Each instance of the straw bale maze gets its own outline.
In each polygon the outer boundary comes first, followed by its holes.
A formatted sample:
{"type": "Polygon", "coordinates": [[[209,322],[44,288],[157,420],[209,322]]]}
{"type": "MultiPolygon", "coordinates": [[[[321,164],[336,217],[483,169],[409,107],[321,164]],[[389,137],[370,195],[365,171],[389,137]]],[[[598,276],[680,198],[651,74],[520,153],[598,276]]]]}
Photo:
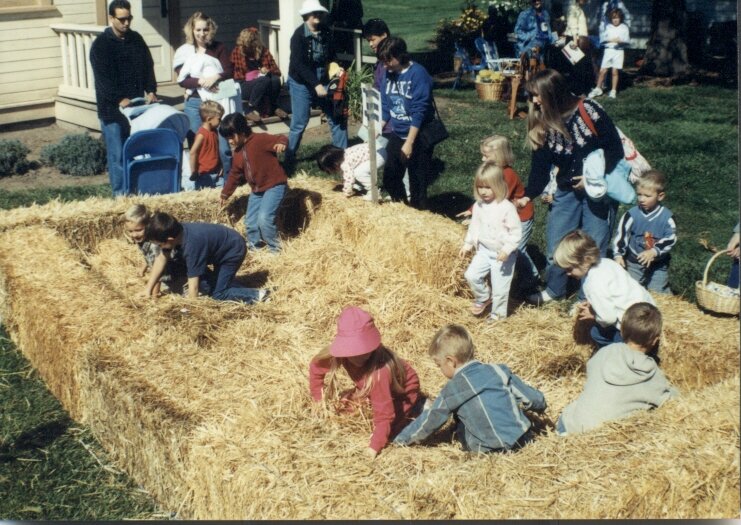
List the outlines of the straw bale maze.
{"type": "MultiPolygon", "coordinates": [[[[665,318],[662,368],[683,396],[650,413],[641,413],[584,435],[559,438],[549,429],[518,453],[475,456],[460,451],[445,432],[425,446],[386,448],[374,462],[363,455],[371,429],[367,414],[311,416],[307,372],[309,359],[334,336],[336,316],[348,303],[366,307],[373,313],[387,345],[414,364],[426,393],[435,395],[446,381],[425,353],[429,339],[442,324],[455,321],[471,328],[480,360],[507,363],[517,374],[544,392],[552,420],[580,391],[590,350],[573,331],[573,321],[557,307],[519,309],[514,316],[492,326],[472,319],[458,251],[463,235],[462,227],[444,218],[389,204],[378,207],[333,192],[329,181],[296,177],[279,220],[288,239],[282,254],[249,254],[239,275],[248,284],[277,286],[272,302],[252,306],[168,297],[152,302],[136,297],[145,282],[136,276],[140,253],[123,239],[121,213],[138,199],[94,200],[13,210],[0,214],[0,267],[3,319],[14,340],[72,416],[90,427],[117,463],[170,510],[185,518],[273,519],[582,518],[737,517],[739,510],[739,320],[710,317],[679,298],[658,299],[665,318]]],[[[217,212],[217,194],[206,191],[145,199],[150,208],[171,212],[182,220],[228,221],[217,212]]],[[[233,209],[245,209],[245,189],[233,209]]]]}

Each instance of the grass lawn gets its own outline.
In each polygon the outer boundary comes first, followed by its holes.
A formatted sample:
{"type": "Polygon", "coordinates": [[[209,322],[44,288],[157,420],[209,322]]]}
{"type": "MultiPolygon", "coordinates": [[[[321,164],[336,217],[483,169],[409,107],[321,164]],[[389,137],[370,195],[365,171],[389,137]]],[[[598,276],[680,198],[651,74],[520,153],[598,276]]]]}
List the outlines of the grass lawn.
{"type": "MultiPolygon", "coordinates": [[[[418,2],[389,2],[381,0],[363,0],[364,21],[373,18],[380,18],[386,21],[392,34],[405,38],[409,50],[414,52],[423,51],[431,48],[428,41],[433,37],[438,21],[444,18],[455,18],[460,15],[463,2],[447,0],[425,0],[423,8],[418,2]]],[[[486,11],[486,5],[479,3],[484,6],[482,10],[486,11]]]]}
{"type": "MultiPolygon", "coordinates": [[[[679,240],[674,252],[669,279],[674,292],[694,300],[693,287],[710,255],[698,242],[701,238],[718,247],[724,247],[738,218],[738,91],[708,86],[665,88],[634,87],[621,92],[617,100],[600,99],[610,115],[654,166],[668,173],[669,184],[665,204],[675,213],[679,240]]],[[[53,520],[145,518],[158,516],[155,503],[106,462],[105,455],[86,429],[71,421],[5,335],[0,333],[0,404],[3,408],[0,431],[0,514],[5,519],[49,519],[53,520]]],[[[449,216],[469,206],[472,176],[480,159],[478,149],[480,139],[493,133],[504,134],[513,142],[516,156],[515,168],[526,182],[531,156],[524,146],[525,122],[506,119],[504,102],[480,102],[472,89],[438,89],[436,94],[451,137],[435,150],[442,171],[429,189],[433,207],[449,216]]],[[[106,185],[34,192],[0,192],[0,208],[4,209],[47,201],[57,196],[64,200],[84,199],[92,195],[110,195],[106,185]]],[[[365,2],[366,17],[381,16],[399,26],[430,27],[436,20],[419,21],[419,5],[380,8],[380,2],[365,2]]],[[[538,204],[532,252],[543,251],[546,207],[538,204]]],[[[440,0],[432,0],[424,13],[434,13],[435,19],[458,11],[459,5],[440,0]]],[[[321,175],[310,157],[322,144],[303,144],[299,168],[321,175]]],[[[713,270],[714,279],[723,282],[730,263],[726,259],[713,270]]]]}

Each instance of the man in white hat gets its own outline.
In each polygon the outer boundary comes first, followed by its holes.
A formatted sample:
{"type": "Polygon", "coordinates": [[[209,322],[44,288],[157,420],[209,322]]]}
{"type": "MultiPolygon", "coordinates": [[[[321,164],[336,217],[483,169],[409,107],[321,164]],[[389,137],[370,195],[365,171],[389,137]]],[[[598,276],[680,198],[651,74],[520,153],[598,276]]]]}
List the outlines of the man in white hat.
{"type": "Polygon", "coordinates": [[[332,137],[332,144],[343,149],[347,147],[348,139],[346,121],[338,121],[332,116],[331,100],[327,97],[328,65],[334,58],[335,54],[330,35],[325,23],[327,9],[316,0],[304,0],[299,13],[305,22],[296,29],[290,40],[290,57],[287,81],[291,99],[291,120],[288,145],[285,155],[285,170],[291,174],[295,168],[296,156],[304,130],[308,124],[312,105],[318,105],[326,113],[332,137]]]}

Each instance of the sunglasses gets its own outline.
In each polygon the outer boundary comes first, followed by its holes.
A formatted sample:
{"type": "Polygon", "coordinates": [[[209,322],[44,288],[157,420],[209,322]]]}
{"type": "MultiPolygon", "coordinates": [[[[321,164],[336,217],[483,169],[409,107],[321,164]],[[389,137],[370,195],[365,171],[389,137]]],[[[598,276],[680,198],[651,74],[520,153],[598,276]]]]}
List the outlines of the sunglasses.
{"type": "Polygon", "coordinates": [[[124,23],[129,22],[130,24],[133,19],[133,16],[129,15],[131,16],[123,17],[114,17],[116,20],[123,24],[124,23]]]}

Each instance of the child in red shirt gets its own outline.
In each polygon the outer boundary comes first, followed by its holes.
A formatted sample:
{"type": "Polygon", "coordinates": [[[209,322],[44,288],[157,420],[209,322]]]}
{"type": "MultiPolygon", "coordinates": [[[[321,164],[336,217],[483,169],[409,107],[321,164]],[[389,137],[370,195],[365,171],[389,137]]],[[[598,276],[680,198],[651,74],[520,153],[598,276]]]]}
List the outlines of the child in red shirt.
{"type": "Polygon", "coordinates": [[[195,182],[195,189],[219,187],[223,186],[223,171],[219,154],[219,141],[217,131],[225,109],[216,101],[208,100],[202,102],[199,111],[202,121],[202,125],[198,130],[190,150],[190,160],[191,172],[190,181],[195,182]]]}
{"type": "Polygon", "coordinates": [[[421,412],[425,399],[421,393],[418,376],[412,367],[381,343],[381,336],[370,314],[357,307],[346,307],[341,313],[337,322],[337,333],[331,345],[319,353],[311,360],[309,368],[309,385],[312,398],[317,403],[322,401],[325,375],[330,375],[326,398],[335,398],[338,394],[336,390],[336,371],[342,366],[355,384],[354,390],[340,394],[340,400],[350,411],[360,402],[370,402],[373,415],[373,430],[367,453],[374,458],[387,443],[421,412]]]}
{"type": "Polygon", "coordinates": [[[257,249],[262,241],[273,253],[281,250],[276,223],[277,211],[287,190],[287,177],[277,158],[277,154],[285,151],[288,141],[285,136],[265,133],[253,133],[244,116],[240,113],[232,113],[225,117],[218,131],[228,141],[233,153],[231,169],[221,193],[220,204],[222,208],[238,186],[248,183],[251,188],[245,216],[245,224],[248,249],[257,249]]]}

